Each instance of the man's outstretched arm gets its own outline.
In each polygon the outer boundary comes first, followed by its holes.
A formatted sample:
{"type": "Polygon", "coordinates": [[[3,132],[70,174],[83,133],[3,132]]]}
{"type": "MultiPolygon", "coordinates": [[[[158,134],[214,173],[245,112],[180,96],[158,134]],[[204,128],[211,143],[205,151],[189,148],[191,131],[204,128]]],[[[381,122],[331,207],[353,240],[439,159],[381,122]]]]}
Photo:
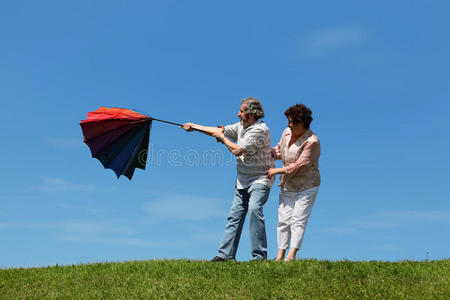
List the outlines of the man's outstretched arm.
{"type": "Polygon", "coordinates": [[[186,130],[187,131],[199,130],[203,133],[211,136],[216,137],[217,141],[223,142],[230,152],[231,152],[236,156],[240,156],[246,152],[242,149],[242,148],[225,137],[224,132],[224,128],[223,126],[217,127],[212,127],[204,126],[192,123],[185,123],[182,128],[186,130]]]}
{"type": "Polygon", "coordinates": [[[223,127],[212,127],[204,126],[193,123],[186,123],[181,127],[185,130],[190,132],[196,130],[207,135],[214,136],[212,135],[216,132],[223,132],[223,127]]]}

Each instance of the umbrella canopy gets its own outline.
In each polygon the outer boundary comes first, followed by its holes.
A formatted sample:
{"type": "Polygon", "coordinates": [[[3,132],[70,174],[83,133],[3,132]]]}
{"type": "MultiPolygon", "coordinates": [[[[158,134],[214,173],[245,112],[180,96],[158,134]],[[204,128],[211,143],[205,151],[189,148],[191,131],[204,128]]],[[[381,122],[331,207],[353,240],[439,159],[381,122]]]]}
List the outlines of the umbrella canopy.
{"type": "Polygon", "coordinates": [[[131,180],[136,168],[145,169],[147,158],[150,131],[152,123],[152,118],[138,113],[128,109],[118,108],[109,108],[101,107],[95,111],[89,112],[86,120],[82,120],[80,124],[84,137],[84,141],[89,147],[93,157],[97,158],[105,168],[112,169],[116,174],[118,178],[123,175],[131,180]]]}

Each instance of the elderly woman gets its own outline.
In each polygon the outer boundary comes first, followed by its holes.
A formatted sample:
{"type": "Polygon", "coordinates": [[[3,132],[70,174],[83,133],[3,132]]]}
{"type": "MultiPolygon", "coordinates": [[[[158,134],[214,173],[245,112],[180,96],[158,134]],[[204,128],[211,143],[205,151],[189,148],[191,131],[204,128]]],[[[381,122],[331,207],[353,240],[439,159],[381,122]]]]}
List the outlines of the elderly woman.
{"type": "Polygon", "coordinates": [[[271,178],[277,174],[282,174],[280,180],[280,189],[278,213],[279,220],[277,227],[278,251],[276,261],[285,260],[294,260],[297,252],[301,246],[305,230],[318,190],[320,183],[320,174],[318,168],[318,164],[320,153],[320,143],[318,138],[310,129],[310,124],[312,120],[311,114],[311,110],[303,104],[297,104],[290,107],[284,112],[288,120],[288,126],[282,134],[280,141],[272,150],[272,154],[274,158],[283,160],[283,168],[272,168],[267,171],[267,175],[271,178]],[[290,249],[286,259],[284,257],[290,242],[290,249]]]}

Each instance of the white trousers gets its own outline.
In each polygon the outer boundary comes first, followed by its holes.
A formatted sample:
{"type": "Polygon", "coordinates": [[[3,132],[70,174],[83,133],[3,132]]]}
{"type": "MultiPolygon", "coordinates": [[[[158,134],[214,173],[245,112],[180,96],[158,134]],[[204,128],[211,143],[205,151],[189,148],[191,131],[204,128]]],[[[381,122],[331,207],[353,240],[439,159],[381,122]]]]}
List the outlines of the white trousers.
{"type": "Polygon", "coordinates": [[[279,199],[277,232],[278,246],[279,249],[287,249],[290,241],[290,246],[295,248],[300,249],[302,242],[305,230],[319,187],[313,187],[301,192],[292,192],[280,191],[279,199]]]}

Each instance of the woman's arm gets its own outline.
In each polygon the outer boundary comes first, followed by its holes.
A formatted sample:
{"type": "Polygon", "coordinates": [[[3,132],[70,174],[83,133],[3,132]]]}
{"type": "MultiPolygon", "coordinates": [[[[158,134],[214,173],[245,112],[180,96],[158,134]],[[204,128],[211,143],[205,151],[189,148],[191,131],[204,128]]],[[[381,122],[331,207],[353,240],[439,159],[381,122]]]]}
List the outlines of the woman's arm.
{"type": "MultiPolygon", "coordinates": [[[[284,138],[287,129],[285,129],[282,134],[280,140],[276,146],[271,149],[271,153],[272,157],[276,160],[281,160],[281,146],[284,141],[283,140],[283,136],[284,138]]],[[[286,172],[286,168],[284,167],[282,168],[271,168],[267,171],[267,175],[270,179],[271,178],[276,175],[281,174],[285,174],[286,172]]]]}
{"type": "Polygon", "coordinates": [[[284,142],[284,137],[288,128],[286,128],[282,133],[281,137],[277,145],[271,149],[271,153],[272,157],[276,160],[281,160],[281,146],[284,142]]]}
{"type": "Polygon", "coordinates": [[[272,157],[276,160],[280,160],[281,158],[281,151],[280,153],[281,142],[279,142],[276,146],[271,149],[271,153],[272,157]]]}
{"type": "Polygon", "coordinates": [[[274,176],[280,174],[286,174],[286,168],[284,167],[282,168],[271,168],[267,171],[267,175],[270,179],[274,176]]]}
{"type": "Polygon", "coordinates": [[[320,143],[317,141],[312,141],[305,146],[297,160],[287,165],[282,168],[272,168],[267,171],[267,174],[270,179],[273,175],[281,174],[285,174],[300,175],[306,171],[312,164],[312,159],[320,154],[320,143]]]}

